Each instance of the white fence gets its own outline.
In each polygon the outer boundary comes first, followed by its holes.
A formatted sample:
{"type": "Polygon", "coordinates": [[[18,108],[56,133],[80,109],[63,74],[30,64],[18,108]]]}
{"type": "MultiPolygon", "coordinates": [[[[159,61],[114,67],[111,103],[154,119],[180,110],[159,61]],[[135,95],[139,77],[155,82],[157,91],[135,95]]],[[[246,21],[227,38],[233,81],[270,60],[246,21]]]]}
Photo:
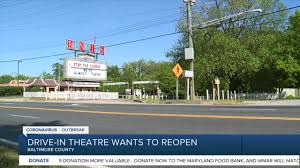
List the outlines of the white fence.
{"type": "Polygon", "coordinates": [[[221,90],[218,97],[218,93],[213,91],[212,93],[207,90],[206,91],[206,99],[208,100],[213,99],[211,100],[224,99],[235,99],[233,100],[242,99],[259,100],[270,100],[279,99],[283,99],[287,97],[287,95],[285,92],[281,93],[278,92],[274,93],[242,93],[234,91],[227,91],[221,90]]]}
{"type": "Polygon", "coordinates": [[[98,99],[104,100],[102,99],[107,100],[118,99],[119,97],[118,92],[98,92],[78,91],[70,92],[66,91],[66,92],[25,92],[23,93],[23,97],[32,98],[45,98],[46,100],[49,99],[62,99],[69,100],[67,99],[74,100],[100,100],[98,99]]]}

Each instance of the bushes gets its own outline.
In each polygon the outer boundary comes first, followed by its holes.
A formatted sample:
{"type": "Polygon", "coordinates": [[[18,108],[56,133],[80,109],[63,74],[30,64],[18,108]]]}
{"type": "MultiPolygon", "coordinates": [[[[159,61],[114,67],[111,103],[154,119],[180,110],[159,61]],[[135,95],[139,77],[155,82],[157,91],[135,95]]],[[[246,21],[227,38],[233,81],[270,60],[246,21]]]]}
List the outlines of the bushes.
{"type": "Polygon", "coordinates": [[[30,92],[40,92],[41,91],[40,87],[35,86],[31,88],[30,87],[30,92]]]}
{"type": "Polygon", "coordinates": [[[22,95],[23,91],[23,88],[21,87],[0,87],[0,96],[9,96],[22,95]]]}

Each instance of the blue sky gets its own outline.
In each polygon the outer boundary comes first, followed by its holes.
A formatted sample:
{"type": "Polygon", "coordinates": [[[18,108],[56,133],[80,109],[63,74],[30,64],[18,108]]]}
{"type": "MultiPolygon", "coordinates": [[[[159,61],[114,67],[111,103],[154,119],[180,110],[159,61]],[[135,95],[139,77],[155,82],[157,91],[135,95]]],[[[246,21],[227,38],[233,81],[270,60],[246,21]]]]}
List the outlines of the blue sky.
{"type": "MultiPolygon", "coordinates": [[[[107,45],[173,32],[175,31],[176,22],[164,24],[147,29],[119,35],[111,36],[106,36],[121,31],[126,31],[130,28],[140,28],[136,25],[145,26],[162,22],[166,22],[179,19],[182,0],[91,0],[87,1],[77,0],[51,0],[47,1],[37,0],[2,0],[0,6],[0,60],[8,60],[42,56],[68,52],[65,48],[65,39],[82,40],[88,42],[92,42],[93,36],[98,37],[97,44],[107,45]]],[[[101,56],[100,60],[106,61],[109,65],[117,65],[121,66],[124,63],[140,59],[161,61],[159,60],[169,60],[165,57],[165,53],[177,42],[179,35],[172,35],[164,37],[141,42],[107,48],[105,56],[101,56]]],[[[37,76],[44,71],[51,72],[51,65],[56,62],[63,62],[59,59],[65,56],[44,59],[25,61],[20,64],[20,72],[26,75],[37,76]]],[[[0,63],[0,74],[16,74],[17,66],[15,61],[10,63],[0,63]]],[[[285,0],[287,6],[295,6],[300,4],[299,0],[285,0]]]]}

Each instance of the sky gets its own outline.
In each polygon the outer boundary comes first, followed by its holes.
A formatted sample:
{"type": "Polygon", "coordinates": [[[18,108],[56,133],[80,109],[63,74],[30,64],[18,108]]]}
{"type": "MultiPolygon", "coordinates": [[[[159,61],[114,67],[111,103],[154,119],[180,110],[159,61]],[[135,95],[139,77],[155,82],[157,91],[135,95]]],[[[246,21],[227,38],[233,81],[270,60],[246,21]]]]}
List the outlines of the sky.
{"type": "MultiPolygon", "coordinates": [[[[67,52],[65,44],[66,39],[80,40],[89,43],[93,42],[94,35],[97,37],[96,44],[107,46],[113,44],[164,34],[175,32],[177,22],[170,22],[180,18],[180,9],[183,5],[182,0],[92,0],[85,1],[79,0],[51,0],[47,1],[37,0],[0,0],[0,61],[20,59],[58,54],[67,52]],[[136,31],[131,31],[149,26],[150,25],[156,25],[149,28],[136,31]]],[[[125,63],[141,59],[159,61],[167,61],[168,59],[165,55],[174,45],[179,38],[179,34],[172,35],[140,42],[106,48],[105,55],[100,57],[100,61],[104,61],[109,65],[116,65],[121,66],[125,63]]],[[[51,64],[58,62],[63,63],[60,59],[66,57],[64,56],[53,57],[35,60],[24,61],[20,63],[20,73],[25,75],[34,76],[38,76],[43,72],[51,72],[51,64]]],[[[0,75],[7,74],[16,75],[17,71],[17,62],[10,62],[8,63],[0,63],[0,75]]],[[[284,0],[288,7],[300,5],[299,0],[284,0]]],[[[73,57],[72,54],[65,56],[73,57]]]]}

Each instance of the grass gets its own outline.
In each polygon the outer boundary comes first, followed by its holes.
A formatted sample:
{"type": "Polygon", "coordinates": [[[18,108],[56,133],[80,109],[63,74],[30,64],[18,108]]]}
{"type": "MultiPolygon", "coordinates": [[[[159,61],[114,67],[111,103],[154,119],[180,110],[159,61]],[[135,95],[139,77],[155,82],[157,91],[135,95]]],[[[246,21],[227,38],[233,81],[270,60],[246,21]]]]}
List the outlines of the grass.
{"type": "Polygon", "coordinates": [[[216,105],[233,105],[240,104],[244,101],[242,100],[228,100],[224,99],[226,100],[218,100],[212,101],[214,100],[208,100],[202,102],[204,103],[216,105]]]}
{"type": "Polygon", "coordinates": [[[210,100],[197,100],[193,101],[189,100],[158,100],[146,99],[142,101],[146,102],[144,103],[157,104],[205,104],[222,105],[232,105],[239,104],[243,102],[242,100],[214,100],[216,101],[210,100]]]}
{"type": "Polygon", "coordinates": [[[19,163],[18,158],[18,154],[17,150],[11,147],[6,146],[4,145],[0,145],[0,167],[3,168],[28,168],[32,167],[37,168],[60,168],[56,166],[18,166],[19,163]]]}
{"type": "Polygon", "coordinates": [[[23,96],[19,95],[17,96],[0,96],[0,99],[12,99],[23,98],[23,96]]]}

